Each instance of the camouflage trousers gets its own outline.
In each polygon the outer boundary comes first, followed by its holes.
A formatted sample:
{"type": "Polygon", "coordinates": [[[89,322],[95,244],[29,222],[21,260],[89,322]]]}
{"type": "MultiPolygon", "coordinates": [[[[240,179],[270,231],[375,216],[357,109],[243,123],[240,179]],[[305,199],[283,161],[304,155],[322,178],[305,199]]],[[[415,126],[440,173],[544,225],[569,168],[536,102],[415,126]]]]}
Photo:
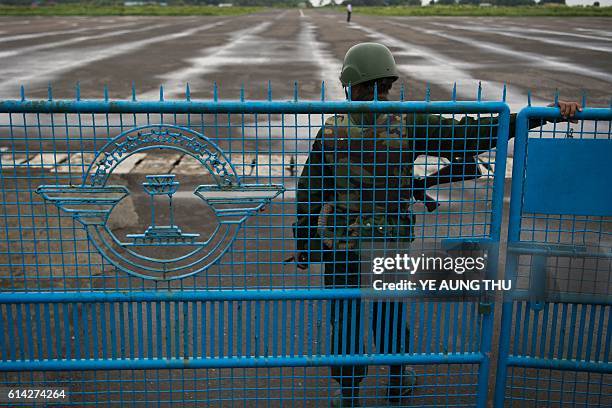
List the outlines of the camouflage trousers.
{"type": "MultiPolygon", "coordinates": [[[[336,354],[362,353],[365,342],[362,328],[361,299],[352,299],[345,301],[341,300],[332,300],[331,307],[331,330],[332,352],[336,354]],[[358,349],[361,343],[362,349],[358,349]]],[[[401,302],[393,301],[375,301],[373,305],[372,321],[370,325],[377,352],[382,353],[386,350],[390,353],[394,350],[397,354],[401,352],[401,322],[406,319],[401,302]],[[393,323],[397,312],[397,321],[393,323]],[[379,330],[379,316],[381,317],[379,330]]],[[[324,278],[326,287],[333,288],[360,288],[360,257],[357,251],[338,251],[328,251],[324,252],[325,272],[324,278]]],[[[331,366],[331,375],[339,383],[342,388],[356,388],[367,374],[367,366],[331,366]]],[[[402,371],[402,365],[390,366],[390,376],[399,377],[402,371]]],[[[409,330],[407,326],[404,333],[405,343],[405,350],[408,350],[409,330]]]]}

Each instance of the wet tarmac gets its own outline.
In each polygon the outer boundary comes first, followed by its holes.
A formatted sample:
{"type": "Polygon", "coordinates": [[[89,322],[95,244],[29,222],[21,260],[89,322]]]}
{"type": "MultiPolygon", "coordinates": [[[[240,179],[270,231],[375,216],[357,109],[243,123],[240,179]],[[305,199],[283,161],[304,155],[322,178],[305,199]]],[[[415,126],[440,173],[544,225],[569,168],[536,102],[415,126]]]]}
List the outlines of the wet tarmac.
{"type": "Polygon", "coordinates": [[[1,18],[4,33],[0,37],[0,96],[6,99],[19,97],[19,85],[24,84],[28,98],[46,98],[48,84],[53,85],[55,98],[73,98],[75,84],[80,82],[82,98],[101,97],[103,85],[109,85],[110,98],[127,98],[133,80],[140,98],[157,98],[159,85],[166,85],[166,99],[183,98],[185,83],[190,82],[192,98],[211,98],[213,81],[219,84],[221,98],[238,99],[240,86],[244,83],[246,99],[260,99],[266,96],[267,82],[271,82],[274,98],[292,98],[294,81],[300,82],[300,96],[305,99],[319,98],[320,81],[326,81],[329,99],[343,98],[337,79],[342,57],[351,45],[364,41],[382,41],[394,51],[407,91],[407,99],[423,99],[426,82],[432,86],[431,99],[449,98],[453,83],[457,81],[459,97],[473,100],[479,82],[483,84],[484,98],[499,100],[503,83],[508,84],[508,100],[514,110],[525,104],[527,91],[532,91],[533,102],[550,101],[556,88],[564,99],[581,98],[583,89],[587,92],[590,106],[607,106],[612,79],[612,32],[609,18],[522,18],[462,17],[416,18],[355,16],[352,23],[346,24],[342,14],[330,12],[283,10],[239,17],[38,17],[29,19],[1,18]]]}

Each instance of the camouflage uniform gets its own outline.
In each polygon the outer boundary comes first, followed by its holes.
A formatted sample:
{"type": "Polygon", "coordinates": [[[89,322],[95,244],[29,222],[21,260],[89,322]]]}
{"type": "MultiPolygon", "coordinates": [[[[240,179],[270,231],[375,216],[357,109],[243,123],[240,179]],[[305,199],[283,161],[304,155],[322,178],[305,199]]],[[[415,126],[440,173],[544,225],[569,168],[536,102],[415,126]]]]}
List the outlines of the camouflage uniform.
{"type": "MultiPolygon", "coordinates": [[[[365,241],[412,241],[414,220],[409,208],[416,181],[412,175],[412,165],[418,155],[438,156],[451,160],[458,156],[470,157],[491,149],[496,146],[497,118],[477,118],[465,117],[460,121],[429,114],[353,114],[331,116],[317,135],[298,183],[297,200],[297,220],[294,230],[298,251],[307,254],[309,262],[325,262],[325,286],[335,288],[355,288],[360,286],[359,272],[360,267],[359,243],[365,241]]],[[[340,316],[336,316],[336,306],[332,302],[332,344],[349,352],[359,353],[357,340],[352,341],[355,349],[351,350],[351,334],[360,333],[360,304],[358,299],[356,307],[338,307],[340,316]],[[342,333],[345,320],[347,333],[342,333]],[[351,328],[353,317],[357,327],[351,328]],[[356,310],[356,316],[352,316],[351,310],[356,310]]],[[[344,387],[356,387],[366,374],[366,367],[334,366],[331,375],[344,387]]],[[[382,353],[385,348],[400,353],[401,332],[397,334],[394,345],[391,324],[383,321],[381,325],[380,338],[375,338],[375,344],[382,353]]],[[[372,327],[377,328],[376,316],[394,316],[398,307],[398,323],[404,319],[400,302],[375,302],[372,327]]],[[[512,114],[510,122],[510,135],[514,134],[516,115],[512,114]]],[[[390,368],[392,376],[402,370],[399,365],[390,368]]],[[[406,341],[409,337],[407,330],[404,334],[406,341]]]]}

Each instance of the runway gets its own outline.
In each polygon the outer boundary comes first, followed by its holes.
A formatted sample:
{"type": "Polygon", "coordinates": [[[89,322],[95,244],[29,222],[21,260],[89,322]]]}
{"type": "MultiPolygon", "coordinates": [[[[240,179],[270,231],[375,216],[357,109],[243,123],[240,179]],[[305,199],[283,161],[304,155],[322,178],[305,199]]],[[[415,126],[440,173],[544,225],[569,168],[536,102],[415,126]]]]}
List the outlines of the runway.
{"type": "MultiPolygon", "coordinates": [[[[310,10],[282,10],[237,17],[108,17],[103,18],[69,17],[32,17],[23,25],[23,18],[1,18],[4,32],[0,37],[0,97],[7,99],[19,97],[19,85],[24,85],[28,98],[46,98],[48,84],[52,85],[54,98],[73,98],[76,83],[81,84],[81,98],[101,98],[103,85],[108,85],[110,98],[128,98],[133,81],[141,99],[158,98],[160,85],[164,85],[166,99],[180,99],[184,94],[185,84],[190,83],[192,97],[206,99],[212,97],[212,83],[218,82],[221,98],[237,99],[243,83],[247,100],[266,98],[268,80],[272,86],[274,98],[292,98],[294,80],[300,84],[300,98],[309,99],[318,98],[320,82],[325,80],[329,99],[344,98],[337,79],[343,55],[351,45],[364,41],[380,41],[391,48],[400,67],[407,99],[424,99],[426,83],[431,85],[431,99],[436,100],[448,99],[455,81],[461,99],[475,99],[478,82],[482,83],[485,99],[500,99],[503,83],[508,85],[508,100],[514,111],[525,104],[527,92],[531,91],[534,103],[551,101],[556,88],[564,99],[581,98],[584,89],[592,106],[608,106],[612,79],[612,32],[609,18],[523,18],[463,17],[459,18],[431,17],[406,18],[354,16],[352,23],[346,24],[343,14],[310,10]]],[[[393,96],[398,97],[400,87],[395,87],[393,96]]]]}

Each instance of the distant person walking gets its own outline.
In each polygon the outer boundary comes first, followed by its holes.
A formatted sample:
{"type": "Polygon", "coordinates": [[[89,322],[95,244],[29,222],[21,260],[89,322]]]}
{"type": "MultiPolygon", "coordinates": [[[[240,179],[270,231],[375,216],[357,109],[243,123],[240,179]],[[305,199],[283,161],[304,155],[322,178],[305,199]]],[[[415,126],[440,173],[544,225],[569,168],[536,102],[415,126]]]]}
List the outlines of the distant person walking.
{"type": "Polygon", "coordinates": [[[352,11],[352,6],[349,2],[347,5],[347,23],[350,23],[352,11]]]}

